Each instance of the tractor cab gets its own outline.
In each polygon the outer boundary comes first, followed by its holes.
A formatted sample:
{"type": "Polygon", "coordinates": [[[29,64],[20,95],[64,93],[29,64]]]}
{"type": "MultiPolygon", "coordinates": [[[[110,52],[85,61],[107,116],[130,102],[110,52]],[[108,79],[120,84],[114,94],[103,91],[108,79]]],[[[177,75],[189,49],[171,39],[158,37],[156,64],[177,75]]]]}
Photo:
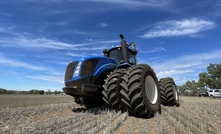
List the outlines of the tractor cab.
{"type": "Polygon", "coordinates": [[[120,35],[121,39],[122,39],[121,42],[121,46],[115,47],[108,50],[106,49],[103,50],[104,56],[109,57],[115,59],[118,65],[125,63],[132,65],[136,65],[137,63],[136,56],[137,52],[136,48],[136,44],[132,43],[128,45],[124,39],[123,35],[120,35]]]}

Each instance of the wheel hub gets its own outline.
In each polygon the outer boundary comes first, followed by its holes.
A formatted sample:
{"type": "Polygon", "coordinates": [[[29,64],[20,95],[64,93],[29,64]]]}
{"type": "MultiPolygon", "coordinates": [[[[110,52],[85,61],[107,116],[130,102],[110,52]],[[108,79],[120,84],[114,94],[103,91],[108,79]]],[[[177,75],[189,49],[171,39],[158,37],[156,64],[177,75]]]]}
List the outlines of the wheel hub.
{"type": "Polygon", "coordinates": [[[155,104],[157,102],[158,96],[158,92],[157,87],[155,81],[151,76],[147,76],[145,80],[145,91],[146,95],[149,100],[151,104],[155,104]]]}

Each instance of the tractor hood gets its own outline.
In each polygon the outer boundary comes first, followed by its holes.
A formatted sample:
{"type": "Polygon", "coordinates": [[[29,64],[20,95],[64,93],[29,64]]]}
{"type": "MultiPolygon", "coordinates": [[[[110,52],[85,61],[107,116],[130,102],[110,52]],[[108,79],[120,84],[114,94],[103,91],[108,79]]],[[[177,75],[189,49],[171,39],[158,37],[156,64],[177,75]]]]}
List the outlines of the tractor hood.
{"type": "Polygon", "coordinates": [[[99,75],[105,71],[112,70],[117,67],[117,63],[114,59],[107,57],[102,57],[88,56],[90,57],[86,57],[80,58],[75,61],[71,61],[68,65],[66,71],[65,78],[65,82],[79,79],[90,76],[95,76],[99,75]]]}

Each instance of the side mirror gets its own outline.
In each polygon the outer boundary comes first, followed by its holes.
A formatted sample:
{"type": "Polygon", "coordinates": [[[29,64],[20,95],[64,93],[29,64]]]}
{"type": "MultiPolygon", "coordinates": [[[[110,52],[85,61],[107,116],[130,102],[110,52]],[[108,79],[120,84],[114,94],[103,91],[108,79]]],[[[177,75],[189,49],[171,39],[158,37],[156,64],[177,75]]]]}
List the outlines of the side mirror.
{"type": "Polygon", "coordinates": [[[132,43],[132,50],[135,51],[136,51],[136,44],[132,43]]]}
{"type": "Polygon", "coordinates": [[[132,45],[132,49],[135,53],[136,55],[138,52],[136,48],[136,44],[133,43],[132,45]]]}
{"type": "Polygon", "coordinates": [[[123,39],[124,39],[124,37],[121,33],[120,35],[120,38],[123,39]]]}
{"type": "Polygon", "coordinates": [[[107,49],[103,49],[104,56],[106,56],[107,58],[108,50],[107,49]]]}

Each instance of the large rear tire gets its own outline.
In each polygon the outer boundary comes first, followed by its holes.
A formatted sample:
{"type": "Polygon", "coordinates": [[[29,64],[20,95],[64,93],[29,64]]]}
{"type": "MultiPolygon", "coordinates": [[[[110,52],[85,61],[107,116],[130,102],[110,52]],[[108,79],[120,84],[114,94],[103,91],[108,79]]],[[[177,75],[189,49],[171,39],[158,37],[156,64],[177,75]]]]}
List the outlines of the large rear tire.
{"type": "Polygon", "coordinates": [[[159,84],[160,85],[161,97],[162,105],[167,106],[180,106],[178,93],[177,92],[177,88],[173,79],[169,77],[168,78],[164,78],[160,79],[159,84]]]}
{"type": "Polygon", "coordinates": [[[157,78],[154,72],[151,67],[145,64],[140,64],[129,68],[128,69],[125,73],[122,78],[122,81],[120,85],[121,86],[121,90],[120,92],[122,97],[121,100],[123,105],[128,111],[131,115],[142,117],[152,117],[156,111],[157,111],[161,112],[160,97],[160,92],[157,78]]]}
{"type": "Polygon", "coordinates": [[[103,88],[102,95],[103,93],[103,99],[109,107],[113,109],[117,109],[117,110],[122,108],[120,101],[121,99],[120,91],[120,87],[121,77],[123,73],[126,69],[117,69],[115,70],[109,75],[108,76],[104,83],[103,88]]]}

